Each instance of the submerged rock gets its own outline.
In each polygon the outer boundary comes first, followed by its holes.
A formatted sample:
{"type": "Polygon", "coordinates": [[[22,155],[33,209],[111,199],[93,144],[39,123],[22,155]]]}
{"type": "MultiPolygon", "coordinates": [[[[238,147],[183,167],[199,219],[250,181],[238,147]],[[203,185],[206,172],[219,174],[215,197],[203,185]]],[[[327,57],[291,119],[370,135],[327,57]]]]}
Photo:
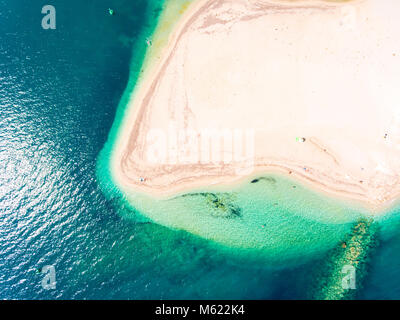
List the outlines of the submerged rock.
{"type": "Polygon", "coordinates": [[[363,218],[358,221],[352,229],[352,231],[342,243],[328,254],[328,259],[318,269],[316,277],[314,281],[314,287],[311,291],[311,298],[319,300],[337,300],[354,299],[358,291],[362,286],[363,281],[366,276],[369,258],[378,244],[378,225],[371,220],[363,218]]]}

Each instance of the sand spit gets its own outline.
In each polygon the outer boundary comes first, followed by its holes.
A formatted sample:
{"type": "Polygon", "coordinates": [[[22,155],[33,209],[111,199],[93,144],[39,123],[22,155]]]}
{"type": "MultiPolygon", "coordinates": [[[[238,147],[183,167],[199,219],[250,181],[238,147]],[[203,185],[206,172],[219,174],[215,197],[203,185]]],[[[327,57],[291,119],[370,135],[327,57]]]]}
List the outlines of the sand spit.
{"type": "Polygon", "coordinates": [[[400,21],[397,16],[400,9],[400,2],[395,0],[321,1],[205,0],[200,0],[193,3],[176,25],[167,45],[158,57],[152,58],[151,67],[140,82],[130,102],[112,157],[112,170],[115,181],[125,190],[149,194],[155,197],[168,197],[200,187],[224,185],[273,171],[280,172],[333,195],[358,201],[374,211],[381,210],[392,203],[400,193],[400,91],[397,87],[400,80],[400,21]]]}

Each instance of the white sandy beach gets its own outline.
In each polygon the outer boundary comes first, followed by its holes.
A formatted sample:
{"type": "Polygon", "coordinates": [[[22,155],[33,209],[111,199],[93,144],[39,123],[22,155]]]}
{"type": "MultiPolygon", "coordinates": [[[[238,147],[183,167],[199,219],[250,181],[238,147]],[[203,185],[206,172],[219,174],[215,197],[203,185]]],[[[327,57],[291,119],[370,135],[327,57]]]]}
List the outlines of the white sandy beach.
{"type": "Polygon", "coordinates": [[[313,187],[335,196],[358,201],[375,212],[390,204],[400,196],[400,38],[399,0],[313,1],[218,0],[197,0],[177,23],[162,54],[153,60],[130,102],[112,158],[112,170],[115,181],[125,190],[146,193],[156,197],[167,197],[199,187],[214,185],[224,185],[273,171],[279,171],[313,187]]]}

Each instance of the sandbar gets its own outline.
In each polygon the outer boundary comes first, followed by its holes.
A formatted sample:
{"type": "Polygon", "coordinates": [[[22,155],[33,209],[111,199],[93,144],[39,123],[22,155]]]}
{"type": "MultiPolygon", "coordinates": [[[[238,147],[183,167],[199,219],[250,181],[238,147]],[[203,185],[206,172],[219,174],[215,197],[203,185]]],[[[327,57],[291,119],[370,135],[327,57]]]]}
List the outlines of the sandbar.
{"type": "Polygon", "coordinates": [[[400,2],[395,0],[308,1],[222,0],[199,0],[193,2],[174,27],[165,47],[151,62],[130,100],[113,152],[111,162],[113,178],[123,190],[147,194],[159,198],[167,198],[199,188],[230,184],[270,172],[280,172],[328,194],[360,203],[372,211],[380,211],[399,198],[400,190],[400,65],[400,21],[400,2]]]}

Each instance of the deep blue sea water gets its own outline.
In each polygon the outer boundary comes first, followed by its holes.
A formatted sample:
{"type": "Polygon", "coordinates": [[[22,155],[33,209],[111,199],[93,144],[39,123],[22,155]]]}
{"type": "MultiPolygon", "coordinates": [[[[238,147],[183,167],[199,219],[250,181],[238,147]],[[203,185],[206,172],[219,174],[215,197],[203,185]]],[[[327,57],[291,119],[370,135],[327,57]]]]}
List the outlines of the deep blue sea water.
{"type": "MultiPolygon", "coordinates": [[[[148,0],[53,0],[46,2],[35,0],[0,0],[0,292],[0,299],[146,299],[150,298],[183,299],[196,298],[288,299],[305,298],[316,266],[326,258],[324,254],[302,265],[273,267],[266,264],[244,263],[232,253],[223,252],[208,242],[182,231],[174,231],[152,223],[139,223],[123,218],[123,209],[111,199],[106,199],[96,180],[96,160],[107,139],[117,107],[128,81],[131,54],[142,31],[150,29],[160,11],[157,6],[151,7],[148,0]],[[41,7],[46,4],[54,5],[57,11],[57,30],[43,30],[41,26],[41,7]],[[56,290],[44,290],[40,284],[44,275],[37,271],[45,265],[54,265],[56,272],[56,290]],[[111,6],[117,14],[110,16],[107,11],[111,6]]],[[[358,293],[360,298],[400,298],[400,234],[397,221],[389,235],[383,235],[380,244],[371,261],[364,289],[358,293]]]]}

